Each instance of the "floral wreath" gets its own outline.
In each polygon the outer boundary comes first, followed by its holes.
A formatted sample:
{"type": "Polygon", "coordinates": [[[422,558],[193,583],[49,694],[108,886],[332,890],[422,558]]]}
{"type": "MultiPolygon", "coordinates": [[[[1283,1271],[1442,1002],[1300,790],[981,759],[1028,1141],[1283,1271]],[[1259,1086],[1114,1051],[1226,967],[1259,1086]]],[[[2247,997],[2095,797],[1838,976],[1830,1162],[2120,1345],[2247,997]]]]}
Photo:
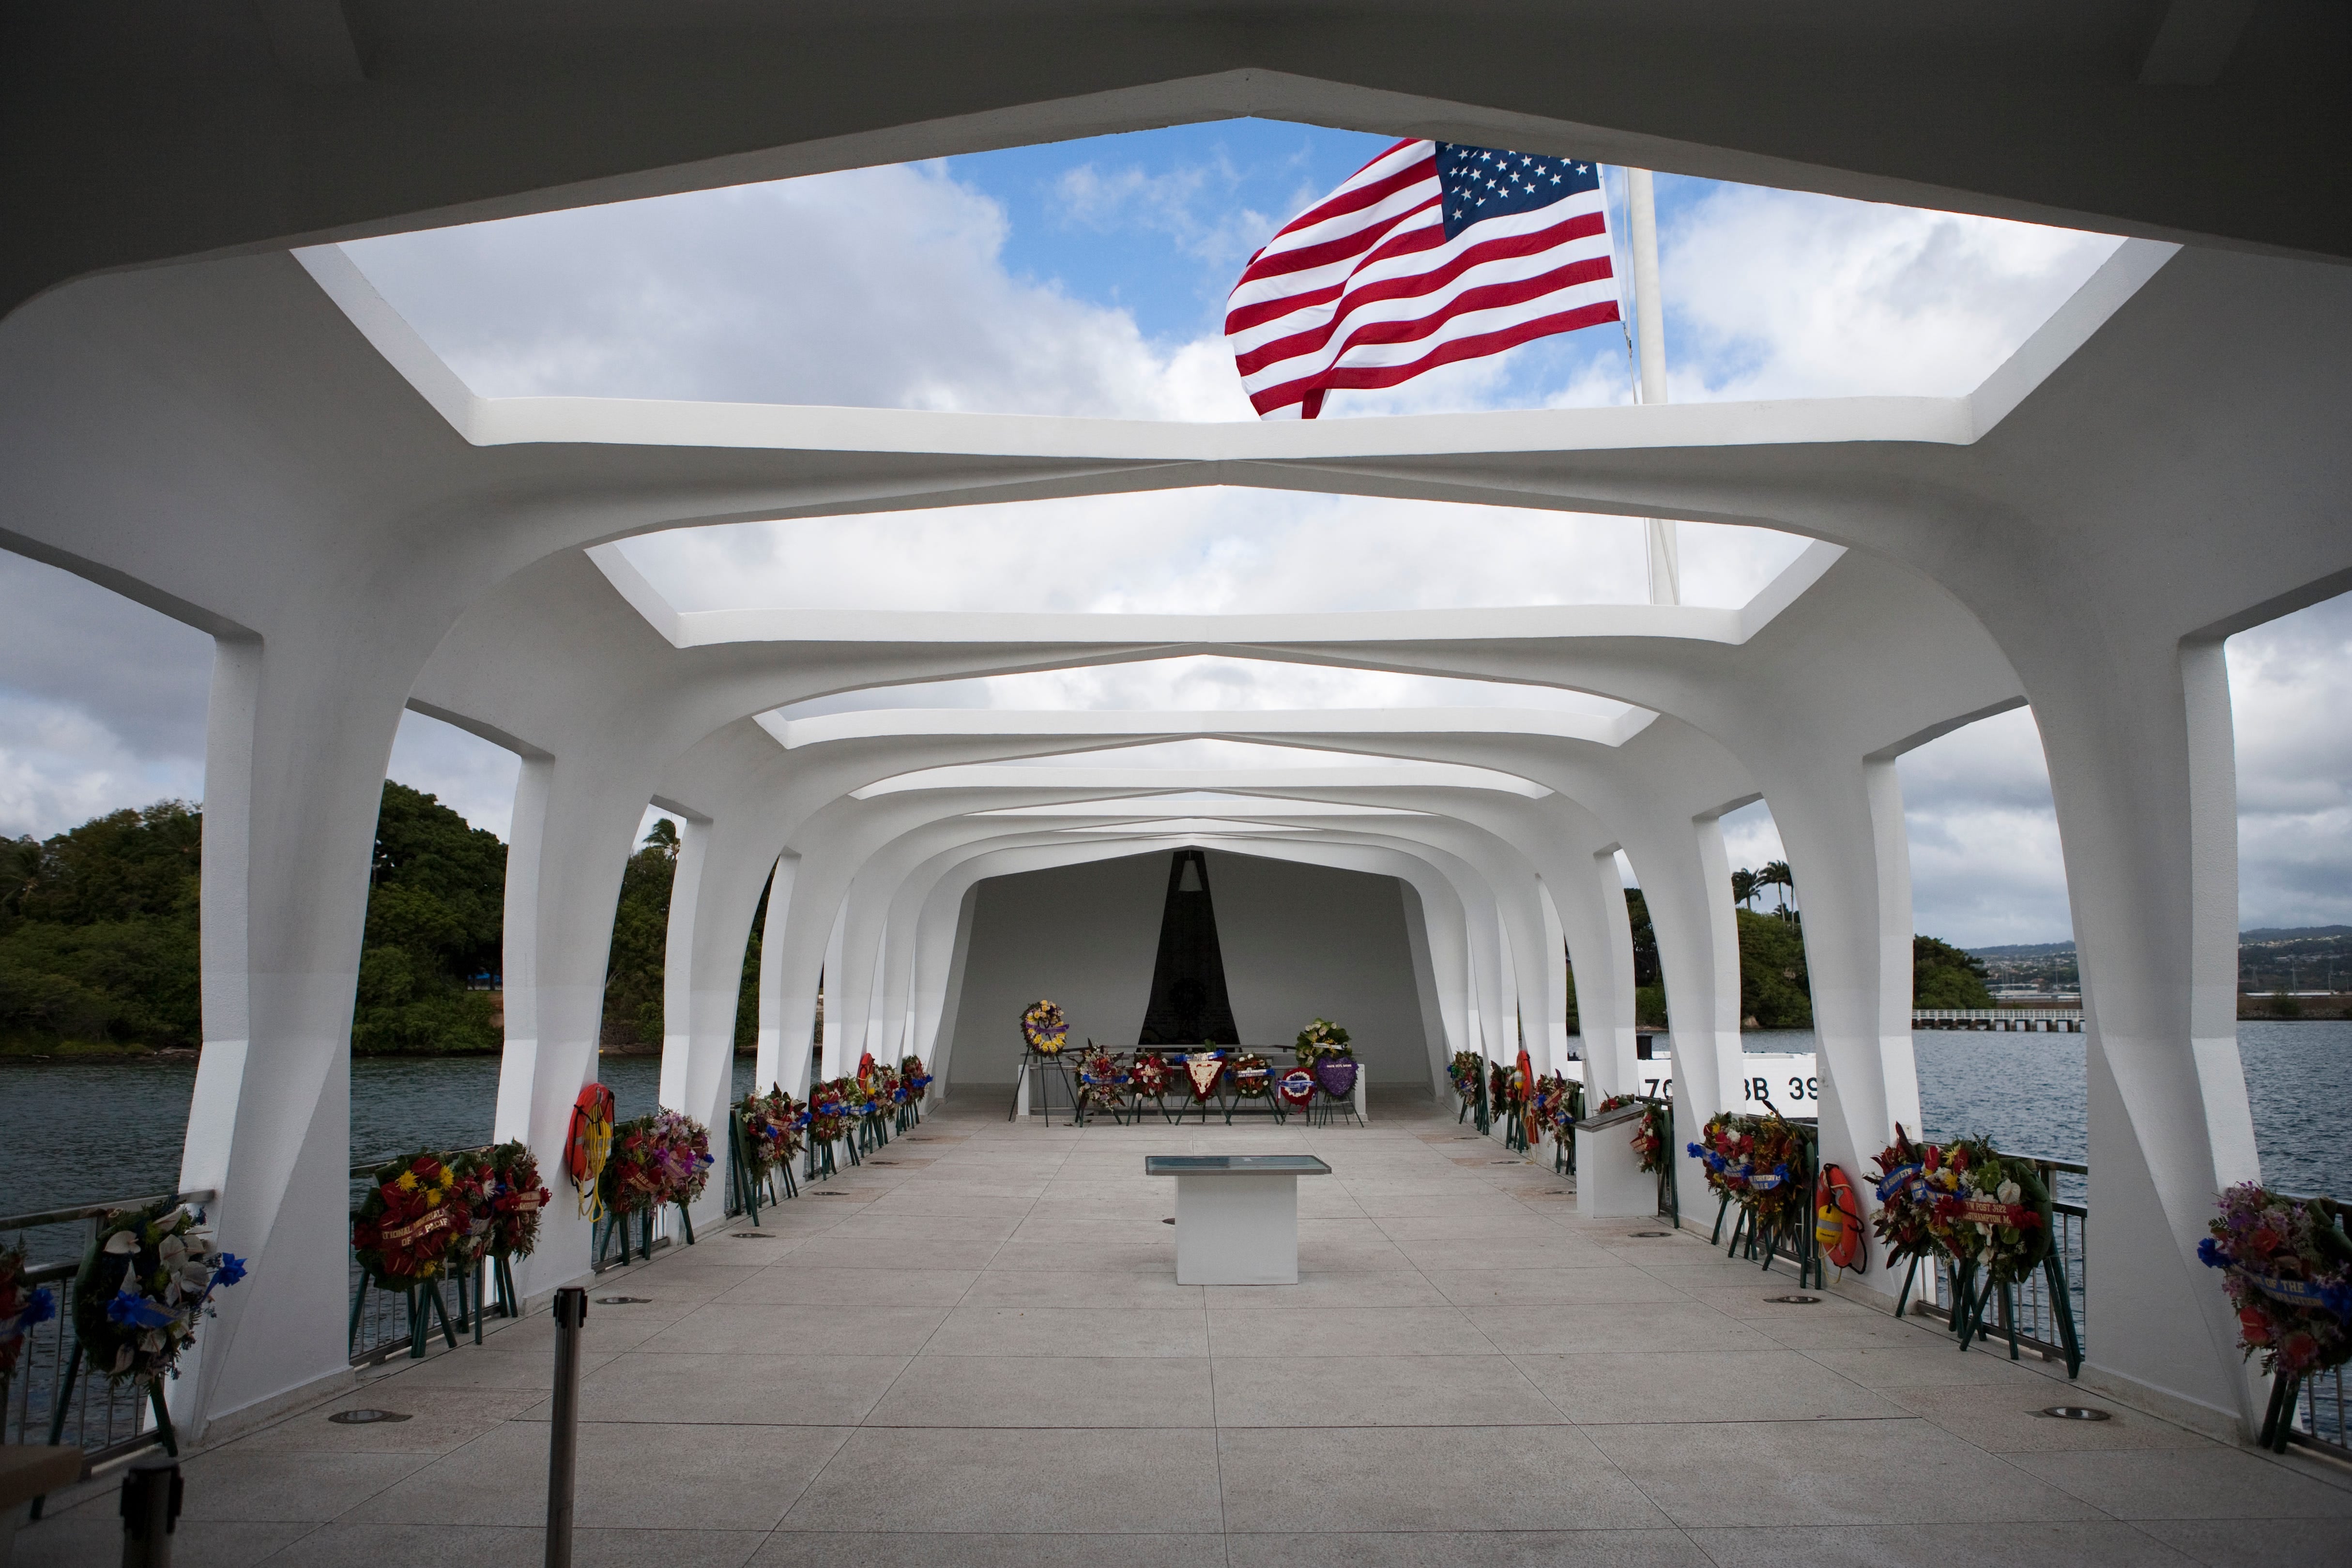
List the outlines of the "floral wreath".
{"type": "Polygon", "coordinates": [[[1740,1125],[1748,1119],[1727,1113],[1718,1113],[1704,1125],[1699,1139],[1686,1145],[1686,1153],[1702,1163],[1707,1186],[1722,1198],[1744,1203],[1752,1164],[1753,1136],[1740,1125]]]}
{"type": "Polygon", "coordinates": [[[1193,1101],[1205,1104],[1214,1095],[1218,1084],[1227,1071],[1224,1054],[1217,1050],[1205,1050],[1186,1053],[1183,1059],[1184,1079],[1193,1101]]]}
{"type": "Polygon", "coordinates": [[[1929,1196],[1929,1229],[1937,1246],[1958,1264],[1975,1263],[1994,1285],[2010,1285],[2028,1278],[2048,1252],[2052,1237],[2051,1197],[2032,1163],[2000,1154],[1987,1137],[1924,1149],[1922,1179],[1929,1196]]]}
{"type": "Polygon", "coordinates": [[[1024,1040],[1030,1048],[1045,1055],[1058,1054],[1066,1044],[1067,1024],[1061,1009],[1051,1000],[1040,999],[1025,1010],[1022,1016],[1021,1026],[1024,1040]]]}
{"type": "Polygon", "coordinates": [[[2298,1377],[2352,1362],[2352,1243],[2338,1226],[2342,1207],[2326,1198],[2297,1199],[2270,1192],[2256,1182],[2228,1187],[2218,1198],[2220,1213],[2197,1249],[2200,1261],[2224,1271],[2224,1288],[2237,1312],[2241,1347],[2247,1358],[2261,1354],[2264,1372],[2298,1377]]]}
{"type": "Polygon", "coordinates": [[[919,1103],[924,1099],[929,1086],[933,1081],[919,1055],[910,1053],[902,1059],[898,1071],[909,1102],[919,1103]]]}
{"type": "Polygon", "coordinates": [[[1811,1190],[1802,1175],[1804,1164],[1804,1138],[1799,1126],[1776,1114],[1747,1119],[1748,1125],[1750,1167],[1742,1201],[1761,1226],[1769,1227],[1783,1221],[1793,1209],[1811,1215],[1811,1190]]]}
{"type": "Polygon", "coordinates": [[[352,1217],[352,1237],[356,1260],[370,1282],[383,1291],[404,1291],[469,1266],[491,1228],[482,1193],[481,1161],[472,1154],[447,1157],[422,1151],[387,1163],[373,1172],[373,1184],[352,1217]]]}
{"type": "Polygon", "coordinates": [[[1637,1103],[1644,1107],[1645,1114],[1634,1126],[1629,1141],[1639,1157],[1639,1170],[1647,1175],[1662,1171],[1665,1163],[1665,1139],[1666,1108],[1662,1101],[1651,1097],[1631,1094],[1608,1096],[1594,1114],[1602,1114],[1637,1103]]]}
{"type": "Polygon", "coordinates": [[[180,1354],[192,1345],[198,1319],[215,1314],[211,1300],[215,1291],[236,1284],[246,1274],[246,1264],[235,1255],[216,1250],[194,1210],[166,1202],[144,1210],[109,1213],[93,1240],[75,1282],[74,1330],[90,1367],[116,1381],[152,1385],[159,1376],[176,1375],[180,1354]]]}
{"type": "Polygon", "coordinates": [[[1133,1081],[1125,1063],[1104,1048],[1088,1040],[1086,1054],[1078,1059],[1078,1092],[1090,1100],[1099,1100],[1115,1106],[1133,1081]]]}
{"type": "Polygon", "coordinates": [[[812,1145],[822,1145],[838,1141],[845,1135],[850,1111],[845,1101],[841,1082],[825,1081],[814,1084],[803,1118],[812,1145]]]}
{"type": "Polygon", "coordinates": [[[1537,1124],[1560,1141],[1571,1138],[1576,1120],[1575,1110],[1577,1092],[1582,1086],[1572,1082],[1558,1071],[1538,1079],[1532,1103],[1532,1113],[1537,1124]]]}
{"type": "Polygon", "coordinates": [[[1454,1092],[1465,1102],[1478,1099],[1478,1080],[1486,1071],[1486,1059],[1474,1051],[1458,1051],[1454,1053],[1454,1060],[1446,1064],[1445,1076],[1453,1081],[1454,1092]]]}
{"type": "Polygon", "coordinates": [[[1340,1025],[1318,1017],[1297,1035],[1294,1047],[1299,1064],[1311,1066],[1317,1059],[1329,1056],[1352,1057],[1349,1032],[1340,1025]]]}
{"type": "Polygon", "coordinates": [[[661,1149],[654,1133],[654,1118],[649,1114],[621,1123],[614,1130],[611,1151],[599,1180],[605,1208],[617,1216],[650,1212],[663,1204],[667,1180],[661,1149]]]}
{"type": "Polygon", "coordinates": [[[44,1287],[27,1287],[24,1281],[26,1263],[24,1251],[0,1247],[0,1380],[8,1376],[15,1369],[29,1329],[57,1315],[55,1294],[44,1287]]]}
{"type": "Polygon", "coordinates": [[[1173,1075],[1165,1058],[1156,1052],[1139,1051],[1134,1059],[1130,1071],[1130,1084],[1137,1096],[1164,1096],[1173,1075]]]}
{"type": "Polygon", "coordinates": [[[660,1110],[650,1119],[663,1178],[662,1203],[689,1204],[704,1191],[714,1159],[710,1152],[708,1129],[701,1123],[675,1110],[660,1110]]]}
{"type": "Polygon", "coordinates": [[[1913,1143],[1898,1122],[1895,1141],[1878,1155],[1873,1182],[1878,1208],[1871,1223],[1890,1267],[1902,1260],[1927,1258],[1938,1249],[1933,1231],[1932,1199],[1926,1179],[1926,1148],[1913,1143]]]}
{"type": "Polygon", "coordinates": [[[497,1260],[528,1256],[535,1249],[541,1211],[551,1200],[550,1191],[541,1185],[536,1157],[529,1145],[520,1140],[511,1140],[490,1148],[478,1161],[478,1220],[487,1219],[486,1251],[497,1260]]]}
{"type": "Polygon", "coordinates": [[[1226,1066],[1237,1095],[1245,1099],[1265,1099],[1274,1093],[1274,1082],[1270,1064],[1264,1056],[1255,1053],[1240,1053],[1228,1058],[1226,1066]]]}
{"type": "Polygon", "coordinates": [[[744,1159],[751,1181],[761,1181],[775,1167],[788,1165],[800,1151],[802,1119],[804,1110],[777,1086],[765,1094],[751,1092],[735,1106],[742,1134],[744,1159]]]}

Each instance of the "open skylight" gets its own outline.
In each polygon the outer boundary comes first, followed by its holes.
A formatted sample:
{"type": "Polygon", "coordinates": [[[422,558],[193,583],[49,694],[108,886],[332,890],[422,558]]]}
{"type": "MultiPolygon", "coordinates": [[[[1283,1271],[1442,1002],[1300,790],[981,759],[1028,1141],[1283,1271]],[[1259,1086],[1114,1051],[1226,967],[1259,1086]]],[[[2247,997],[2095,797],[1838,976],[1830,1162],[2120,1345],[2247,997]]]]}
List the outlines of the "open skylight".
{"type": "MultiPolygon", "coordinates": [[[[759,608],[1106,613],[1249,613],[1648,602],[1644,536],[1638,519],[1480,506],[1317,495],[1234,487],[1212,487],[809,520],[760,522],[671,530],[623,541],[617,548],[673,609],[685,612],[759,608]]],[[[1805,548],[1805,538],[1759,528],[1685,523],[1680,526],[1683,603],[1731,608],[1746,603],[1805,548]]]]}
{"type": "Polygon", "coordinates": [[[787,723],[832,714],[898,709],[1012,709],[1045,712],[1228,712],[1446,707],[1503,707],[1576,714],[1615,722],[1642,712],[1622,702],[1556,687],[1435,677],[1204,655],[867,689],[814,699],[775,711],[773,721],[787,723]]]}
{"type": "MultiPolygon", "coordinates": [[[[1246,120],[1102,137],[527,216],[345,244],[343,250],[467,385],[482,397],[566,395],[1076,414],[1187,421],[1251,418],[1223,331],[1226,298],[1248,257],[1278,229],[1391,143],[1391,136],[1246,120]]],[[[1663,174],[1657,183],[1672,402],[1889,393],[1958,395],[1975,386],[2074,290],[2116,244],[2110,236],[1663,174]]],[[[1335,393],[1324,416],[1619,403],[1633,400],[1627,335],[1613,322],[1443,368],[1392,390],[1335,393]]],[[[1611,170],[1607,193],[1621,280],[1626,276],[1622,176],[1611,170]]]]}

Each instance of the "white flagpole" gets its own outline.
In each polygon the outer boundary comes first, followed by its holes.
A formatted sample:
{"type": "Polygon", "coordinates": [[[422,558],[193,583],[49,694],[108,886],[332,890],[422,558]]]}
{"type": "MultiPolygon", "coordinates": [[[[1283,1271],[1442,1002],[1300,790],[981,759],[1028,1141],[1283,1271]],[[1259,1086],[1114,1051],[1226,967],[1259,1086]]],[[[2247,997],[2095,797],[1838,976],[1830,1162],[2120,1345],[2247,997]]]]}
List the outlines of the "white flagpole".
{"type": "MultiPolygon", "coordinates": [[[[1639,397],[1643,404],[1664,404],[1667,392],[1653,172],[1628,168],[1627,172],[1630,240],[1632,248],[1639,362],[1639,397]]],[[[1652,604],[1679,604],[1678,533],[1674,520],[1652,518],[1646,521],[1648,579],[1652,604]]]]}

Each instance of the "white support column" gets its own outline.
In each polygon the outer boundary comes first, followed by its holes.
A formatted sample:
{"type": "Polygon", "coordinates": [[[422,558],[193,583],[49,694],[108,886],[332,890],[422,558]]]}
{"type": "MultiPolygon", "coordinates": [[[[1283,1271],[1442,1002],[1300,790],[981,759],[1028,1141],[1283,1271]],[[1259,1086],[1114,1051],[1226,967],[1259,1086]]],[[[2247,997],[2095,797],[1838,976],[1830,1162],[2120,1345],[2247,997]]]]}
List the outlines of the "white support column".
{"type": "MultiPolygon", "coordinates": [[[[786,1084],[783,1031],[786,976],[782,960],[784,938],[791,913],[800,857],[787,851],[774,861],[762,933],[761,963],[758,984],[758,1026],[755,1085],[763,1092],[786,1084]]],[[[795,1086],[790,1091],[798,1098],[802,1090],[795,1086]]]]}
{"type": "Polygon", "coordinates": [[[2235,1350],[2235,1319],[2213,1275],[2195,1257],[2220,1189],[2261,1173],[2235,1030],[2237,872],[2233,741],[2226,665],[2220,643],[2203,641],[2034,691],[2066,862],[2085,998],[2091,1228],[2088,1291],[2098,1314],[2085,1378],[2119,1377],[2255,1427],[2263,1411],[2254,1375],[2235,1350]]]}
{"type": "Polygon", "coordinates": [[[286,637],[218,640],[208,713],[201,951],[204,1037],[179,1176],[184,1188],[216,1190],[211,1216],[221,1248],[246,1260],[250,1273],[199,1333],[193,1365],[166,1392],[185,1436],[200,1436],[209,1420],[345,1372],[348,1300],[349,1035],[367,896],[370,847],[402,696],[352,667],[353,654],[331,636],[308,646],[286,637]]]}

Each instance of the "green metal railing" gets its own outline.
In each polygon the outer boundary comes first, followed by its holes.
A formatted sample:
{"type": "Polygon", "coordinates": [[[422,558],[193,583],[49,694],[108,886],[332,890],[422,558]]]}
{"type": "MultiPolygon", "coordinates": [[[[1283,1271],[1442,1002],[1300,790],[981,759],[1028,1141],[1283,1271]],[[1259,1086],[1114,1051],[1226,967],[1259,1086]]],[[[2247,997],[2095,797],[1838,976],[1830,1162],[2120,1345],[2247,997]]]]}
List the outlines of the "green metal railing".
{"type": "Polygon", "coordinates": [[[134,1385],[120,1385],[84,1367],[72,1325],[74,1295],[82,1257],[109,1216],[172,1203],[201,1207],[215,1200],[215,1192],[206,1189],[131,1197],[0,1218],[0,1234],[9,1235],[34,1260],[50,1254],[50,1260],[27,1267],[23,1277],[28,1287],[47,1287],[58,1298],[57,1315],[26,1332],[15,1372],[0,1381],[0,1442],[78,1447],[96,1464],[167,1440],[167,1429],[157,1422],[151,1392],[134,1385]]]}

